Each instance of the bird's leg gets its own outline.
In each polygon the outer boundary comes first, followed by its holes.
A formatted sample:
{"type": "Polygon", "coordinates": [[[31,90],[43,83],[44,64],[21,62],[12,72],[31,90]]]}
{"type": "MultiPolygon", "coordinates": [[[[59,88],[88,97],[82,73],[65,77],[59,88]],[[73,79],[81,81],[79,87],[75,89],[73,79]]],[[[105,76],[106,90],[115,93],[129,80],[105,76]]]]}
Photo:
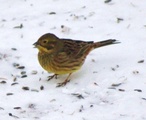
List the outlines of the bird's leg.
{"type": "Polygon", "coordinates": [[[53,74],[55,75],[48,76],[48,81],[54,78],[54,76],[56,80],[57,79],[57,75],[59,74],[53,74]]]}
{"type": "Polygon", "coordinates": [[[64,82],[60,83],[57,83],[59,84],[55,87],[62,87],[66,85],[70,80],[71,79],[69,79],[72,73],[70,73],[67,77],[64,82]]]}

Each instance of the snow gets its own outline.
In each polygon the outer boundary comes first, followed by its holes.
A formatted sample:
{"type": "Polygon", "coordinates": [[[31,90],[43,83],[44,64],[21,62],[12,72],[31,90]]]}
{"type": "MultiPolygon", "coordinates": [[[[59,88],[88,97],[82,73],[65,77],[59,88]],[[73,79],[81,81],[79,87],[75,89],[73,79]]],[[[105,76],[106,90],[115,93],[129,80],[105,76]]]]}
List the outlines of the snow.
{"type": "Polygon", "coordinates": [[[146,4],[145,0],[113,0],[109,3],[105,3],[104,0],[45,0],[38,1],[34,0],[17,0],[13,1],[9,0],[0,0],[0,12],[0,70],[0,120],[13,120],[17,119],[24,120],[91,120],[146,120],[146,64],[146,36],[145,38],[146,30],[146,4]],[[109,39],[116,39],[122,43],[97,49],[91,52],[88,56],[82,68],[71,76],[71,80],[65,87],[56,88],[57,83],[62,82],[66,77],[66,75],[59,76],[57,80],[55,79],[47,82],[48,73],[42,69],[37,60],[37,54],[38,50],[34,48],[32,44],[37,41],[38,38],[45,33],[53,33],[62,38],[68,38],[87,41],[99,41],[109,39]],[[23,69],[18,69],[17,63],[21,67],[26,67],[23,69]]]}

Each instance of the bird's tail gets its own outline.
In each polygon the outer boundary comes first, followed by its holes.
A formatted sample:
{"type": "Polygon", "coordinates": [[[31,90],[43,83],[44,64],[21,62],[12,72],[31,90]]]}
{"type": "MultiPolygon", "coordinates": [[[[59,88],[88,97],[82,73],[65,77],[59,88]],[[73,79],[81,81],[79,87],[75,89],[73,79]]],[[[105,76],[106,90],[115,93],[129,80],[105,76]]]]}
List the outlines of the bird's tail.
{"type": "Polygon", "coordinates": [[[96,42],[93,44],[94,48],[96,48],[108,45],[116,44],[121,43],[114,39],[107,39],[109,40],[99,41],[101,42],[96,42]]]}

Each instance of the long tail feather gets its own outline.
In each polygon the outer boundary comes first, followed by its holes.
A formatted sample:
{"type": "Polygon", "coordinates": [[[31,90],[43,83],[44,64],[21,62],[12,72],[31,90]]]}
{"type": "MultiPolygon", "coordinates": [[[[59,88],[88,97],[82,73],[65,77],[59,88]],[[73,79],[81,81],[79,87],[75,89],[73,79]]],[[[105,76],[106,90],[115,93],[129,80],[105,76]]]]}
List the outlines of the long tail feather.
{"type": "Polygon", "coordinates": [[[101,42],[96,42],[92,45],[94,45],[94,48],[96,48],[108,45],[116,44],[121,43],[114,39],[107,39],[109,40],[99,41],[101,42]]]}

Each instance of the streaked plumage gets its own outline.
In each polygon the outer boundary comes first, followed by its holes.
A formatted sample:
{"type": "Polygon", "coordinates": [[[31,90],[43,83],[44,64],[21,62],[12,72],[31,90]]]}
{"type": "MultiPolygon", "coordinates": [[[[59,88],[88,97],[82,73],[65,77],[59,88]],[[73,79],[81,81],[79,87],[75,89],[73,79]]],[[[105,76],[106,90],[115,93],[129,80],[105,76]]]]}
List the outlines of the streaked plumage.
{"type": "Polygon", "coordinates": [[[59,38],[53,34],[49,33],[47,33],[40,37],[36,43],[33,44],[39,49],[38,58],[40,64],[46,71],[57,74],[69,74],[68,78],[62,83],[58,85],[60,86],[64,85],[68,82],[70,74],[72,73],[80,69],[80,68],[83,64],[87,55],[89,54],[89,52],[96,48],[104,46],[118,43],[116,40],[112,39],[107,40],[99,42],[95,42],[91,41],[87,42],[79,40],[73,40],[69,39],[59,38]]]}

